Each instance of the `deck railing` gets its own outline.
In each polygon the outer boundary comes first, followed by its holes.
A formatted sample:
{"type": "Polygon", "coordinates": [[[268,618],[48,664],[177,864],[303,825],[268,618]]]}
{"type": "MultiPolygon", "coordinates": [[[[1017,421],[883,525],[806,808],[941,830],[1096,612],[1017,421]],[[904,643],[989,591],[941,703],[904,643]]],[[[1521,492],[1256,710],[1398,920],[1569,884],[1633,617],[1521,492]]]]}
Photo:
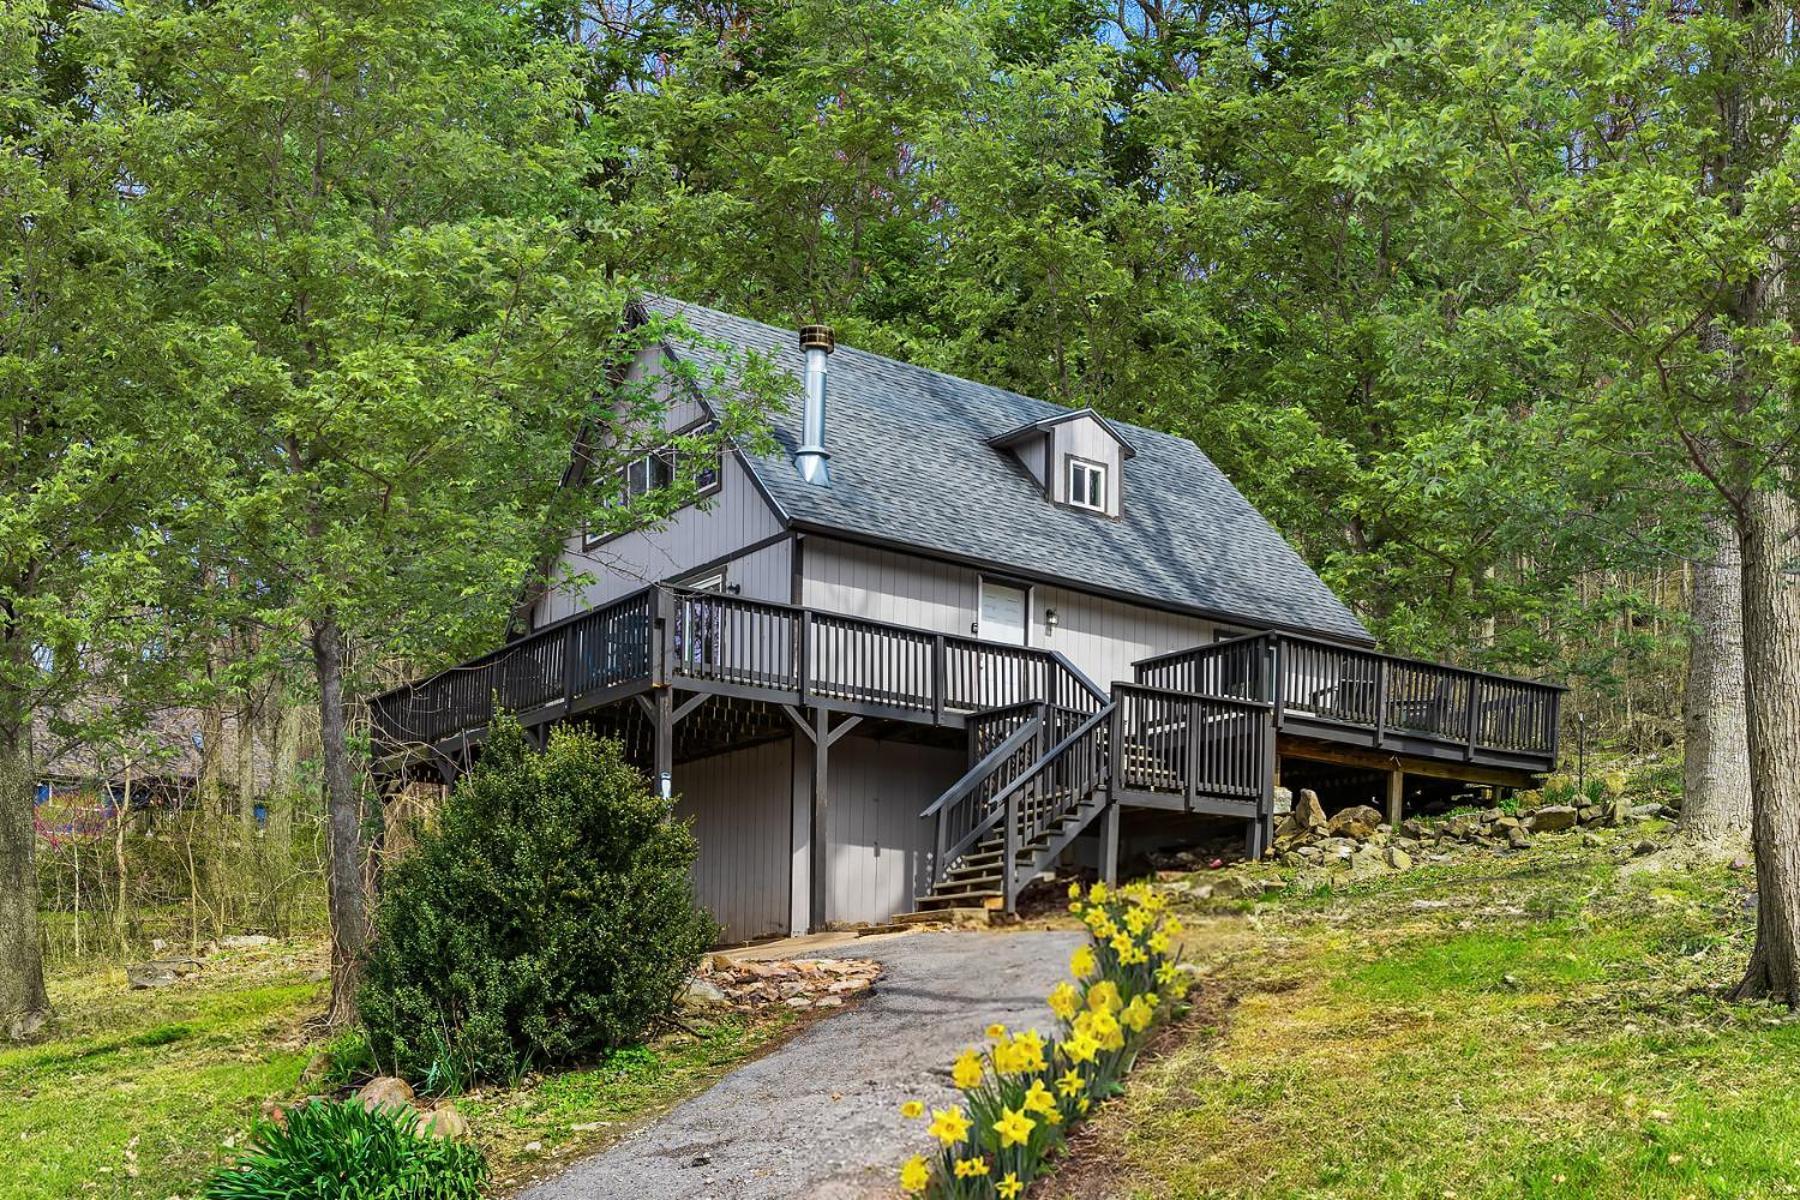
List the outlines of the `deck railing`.
{"type": "Polygon", "coordinates": [[[1143,660],[1134,665],[1138,683],[1178,691],[1261,700],[1273,705],[1278,726],[1292,718],[1367,731],[1377,742],[1391,734],[1440,743],[1472,757],[1483,751],[1541,759],[1553,765],[1557,750],[1561,686],[1400,657],[1292,634],[1270,633],[1249,636],[1143,660]]]}
{"type": "Polygon", "coordinates": [[[505,710],[528,712],[640,686],[670,684],[790,703],[824,703],[842,708],[934,720],[957,718],[1029,701],[1084,713],[1097,712],[1108,697],[1059,654],[1039,648],[1009,646],[845,615],[729,595],[656,586],[539,631],[480,658],[378,696],[371,702],[376,735],[388,744],[435,743],[486,727],[493,717],[495,699],[505,710]]]}
{"type": "Polygon", "coordinates": [[[1268,702],[1190,693],[1122,683],[1114,684],[1114,779],[1124,790],[1181,796],[1191,808],[1202,797],[1233,801],[1260,801],[1271,777],[1273,745],[1268,702]]]}

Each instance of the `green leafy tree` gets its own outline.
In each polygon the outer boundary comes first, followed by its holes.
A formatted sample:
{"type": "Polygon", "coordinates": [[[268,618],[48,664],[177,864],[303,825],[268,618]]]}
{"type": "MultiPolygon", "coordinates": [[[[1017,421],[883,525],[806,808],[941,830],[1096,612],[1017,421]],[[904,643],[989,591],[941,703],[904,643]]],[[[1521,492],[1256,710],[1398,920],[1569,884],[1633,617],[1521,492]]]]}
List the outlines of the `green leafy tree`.
{"type": "MultiPolygon", "coordinates": [[[[171,0],[131,6],[101,23],[145,89],[148,129],[132,167],[163,252],[154,275],[180,325],[166,349],[192,422],[212,447],[195,500],[213,518],[209,558],[235,585],[241,615],[272,632],[264,644],[292,646],[314,682],[322,729],[335,1022],[350,1018],[368,925],[365,878],[370,799],[356,772],[363,752],[357,714],[383,662],[441,660],[498,638],[510,598],[572,521],[651,521],[676,495],[611,509],[604,491],[560,489],[578,431],[597,466],[659,434],[662,403],[652,389],[617,392],[613,376],[655,330],[621,331],[625,290],[600,271],[590,245],[607,218],[601,196],[584,187],[596,149],[570,116],[580,97],[566,48],[532,39],[526,23],[503,7],[457,0],[390,2],[234,0],[199,7],[171,0]]],[[[724,397],[725,419],[714,443],[745,428],[724,397]]]]}
{"type": "Polygon", "coordinates": [[[161,361],[165,319],[140,265],[151,240],[128,188],[133,130],[121,116],[133,103],[126,81],[78,35],[69,4],[21,3],[0,10],[0,854],[0,1029],[13,1038],[35,1032],[49,1016],[37,930],[33,758],[131,726],[166,690],[182,664],[181,617],[199,582],[186,509],[173,482],[190,476],[197,447],[182,407],[170,398],[161,361]]]}
{"type": "Polygon", "coordinates": [[[1800,1001],[1800,808],[1791,783],[1800,768],[1800,589],[1791,563],[1800,521],[1794,451],[1800,420],[1793,398],[1800,375],[1800,349],[1786,272],[1800,224],[1794,128],[1800,109],[1796,50],[1785,11],[1730,2],[1607,14],[1607,19],[1554,19],[1525,8],[1475,14],[1406,52],[1440,79],[1444,98],[1433,110],[1394,116],[1377,147],[1439,170],[1460,200],[1468,225],[1519,247],[1528,269],[1519,300],[1586,370],[1578,382],[1583,443],[1616,462],[1645,462],[1711,500],[1692,507],[1724,513],[1742,559],[1742,615],[1752,818],[1758,877],[1758,937],[1738,995],[1800,1001]]]}

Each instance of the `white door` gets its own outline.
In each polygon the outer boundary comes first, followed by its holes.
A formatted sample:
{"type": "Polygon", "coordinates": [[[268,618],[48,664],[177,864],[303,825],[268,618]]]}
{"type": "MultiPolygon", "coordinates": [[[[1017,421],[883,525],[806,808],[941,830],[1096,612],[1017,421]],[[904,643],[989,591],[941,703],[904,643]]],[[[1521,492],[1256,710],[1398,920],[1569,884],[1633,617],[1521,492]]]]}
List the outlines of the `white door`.
{"type": "Polygon", "coordinates": [[[1027,608],[1027,593],[1025,589],[982,580],[980,586],[979,635],[983,640],[1023,646],[1026,642],[1027,608]]]}

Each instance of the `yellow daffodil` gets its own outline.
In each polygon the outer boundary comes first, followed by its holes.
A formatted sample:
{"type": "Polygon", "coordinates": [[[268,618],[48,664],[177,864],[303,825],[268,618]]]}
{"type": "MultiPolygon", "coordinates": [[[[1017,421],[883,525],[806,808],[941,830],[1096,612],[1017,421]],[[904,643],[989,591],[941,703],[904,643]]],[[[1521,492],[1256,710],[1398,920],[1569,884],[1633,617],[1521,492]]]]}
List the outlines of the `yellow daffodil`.
{"type": "Polygon", "coordinates": [[[1140,996],[1133,999],[1123,1011],[1120,1017],[1121,1022],[1137,1033],[1142,1033],[1147,1029],[1153,1018],[1153,1009],[1144,1001],[1144,997],[1140,996]]]}
{"type": "Polygon", "coordinates": [[[985,1035],[988,1039],[997,1041],[1004,1038],[1007,1033],[1006,1026],[1000,1023],[994,1023],[989,1025],[985,1031],[985,1035]]]}
{"type": "Polygon", "coordinates": [[[1022,1100],[1022,1108],[1026,1111],[1044,1115],[1056,1115],[1058,1111],[1053,1094],[1046,1089],[1041,1079],[1035,1079],[1022,1100]]]}
{"type": "Polygon", "coordinates": [[[1109,979],[1098,982],[1090,987],[1087,996],[1087,1003],[1090,1010],[1097,1012],[1103,1009],[1114,1013],[1124,1005],[1116,983],[1109,979]]]}
{"type": "Polygon", "coordinates": [[[1089,1097],[1083,1095],[1078,1102],[1077,1107],[1078,1112],[1085,1115],[1090,1109],[1091,1102],[1089,1097]]]}
{"type": "Polygon", "coordinates": [[[1097,881],[1090,890],[1089,897],[1095,903],[1104,903],[1110,894],[1106,884],[1102,881],[1097,881]]]}
{"type": "Polygon", "coordinates": [[[1120,951],[1118,956],[1121,964],[1127,966],[1137,965],[1149,962],[1147,952],[1132,943],[1127,942],[1127,948],[1120,951]]]}
{"type": "Polygon", "coordinates": [[[1058,984],[1048,996],[1048,1004],[1055,1016],[1066,1021],[1072,1019],[1080,1006],[1080,998],[1075,988],[1066,981],[1058,984]]]}
{"type": "Polygon", "coordinates": [[[971,1124],[957,1105],[946,1109],[933,1109],[933,1120],[926,1131],[947,1147],[965,1140],[971,1124]]]}
{"type": "Polygon", "coordinates": [[[992,1129],[999,1136],[1001,1149],[1026,1144],[1037,1123],[1028,1117],[1023,1112],[1003,1107],[1001,1118],[993,1124],[992,1129]]]}
{"type": "Polygon", "coordinates": [[[916,1119],[922,1116],[925,1110],[923,1102],[915,1099],[904,1101],[900,1107],[901,1115],[908,1119],[916,1119]]]}
{"type": "Polygon", "coordinates": [[[900,1183],[903,1191],[913,1194],[922,1193],[930,1182],[930,1172],[925,1160],[919,1156],[914,1156],[903,1165],[900,1175],[900,1183]]]}
{"type": "Polygon", "coordinates": [[[1162,930],[1157,930],[1150,935],[1145,944],[1149,951],[1157,955],[1166,955],[1170,946],[1169,934],[1162,930]]]}
{"type": "Polygon", "coordinates": [[[1142,935],[1154,922],[1154,916],[1149,910],[1141,906],[1136,906],[1127,911],[1126,918],[1126,926],[1133,935],[1142,935]]]}
{"type": "Polygon", "coordinates": [[[1078,979],[1085,979],[1094,974],[1097,968],[1097,963],[1091,947],[1084,945],[1076,950],[1071,957],[1069,965],[1071,974],[1078,979]]]}
{"type": "Polygon", "coordinates": [[[986,1176],[989,1172],[989,1165],[986,1158],[978,1158],[957,1159],[954,1168],[954,1172],[957,1178],[969,1178],[986,1176]]]}
{"type": "Polygon", "coordinates": [[[1122,963],[1136,950],[1136,946],[1129,935],[1122,931],[1111,937],[1109,944],[1122,963]]]}
{"type": "Polygon", "coordinates": [[[1047,1066],[1044,1055],[1044,1041],[1034,1028],[1019,1035],[1014,1039],[1015,1050],[1021,1071],[1043,1071],[1047,1066]]]}
{"type": "Polygon", "coordinates": [[[1163,929],[1172,937],[1179,937],[1184,931],[1184,927],[1178,918],[1170,917],[1164,922],[1163,929]]]}
{"type": "Polygon", "coordinates": [[[1100,1049],[1097,1039],[1085,1033],[1078,1033],[1060,1045],[1070,1062],[1078,1065],[1093,1061],[1100,1049]]]}
{"type": "Polygon", "coordinates": [[[1077,881],[1070,883],[1067,894],[1069,899],[1073,901],[1077,901],[1081,899],[1083,894],[1083,890],[1080,883],[1077,881]]]}
{"type": "Polygon", "coordinates": [[[1020,1073],[1028,1069],[1025,1055],[1015,1041],[1009,1038],[995,1045],[992,1052],[993,1063],[996,1073],[1002,1076],[1008,1076],[1020,1073]]]}
{"type": "Polygon", "coordinates": [[[1082,1092],[1086,1085],[1086,1081],[1080,1073],[1070,1068],[1057,1081],[1057,1091],[1066,1098],[1074,1096],[1082,1092]]]}
{"type": "Polygon", "coordinates": [[[972,1089],[980,1084],[984,1073],[980,1057],[973,1048],[968,1048],[958,1057],[952,1067],[952,1081],[958,1089],[965,1091],[972,1089]]]}
{"type": "Polygon", "coordinates": [[[1015,1173],[1009,1171],[996,1186],[996,1191],[1001,1200],[1015,1200],[1023,1190],[1023,1185],[1018,1179],[1015,1173]]]}

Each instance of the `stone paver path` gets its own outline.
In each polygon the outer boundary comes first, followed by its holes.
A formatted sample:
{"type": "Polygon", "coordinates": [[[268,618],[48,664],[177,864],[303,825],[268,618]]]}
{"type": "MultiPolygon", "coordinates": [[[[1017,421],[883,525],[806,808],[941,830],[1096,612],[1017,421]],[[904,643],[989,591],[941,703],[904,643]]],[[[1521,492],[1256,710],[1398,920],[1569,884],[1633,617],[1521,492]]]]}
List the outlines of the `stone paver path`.
{"type": "Polygon", "coordinates": [[[846,946],[821,953],[880,959],[885,970],[872,995],[852,1010],[825,1018],[772,1054],[746,1065],[619,1144],[522,1193],[522,1200],[766,1200],[804,1196],[825,1200],[897,1194],[894,1172],[908,1155],[927,1150],[923,1123],[902,1120],[897,1107],[909,1097],[944,1106],[954,1099],[947,1068],[962,1047],[979,1042],[992,1021],[1049,1032],[1052,1018],[1042,998],[1066,972],[1067,959],[1082,939],[1076,932],[939,932],[846,946]]]}

